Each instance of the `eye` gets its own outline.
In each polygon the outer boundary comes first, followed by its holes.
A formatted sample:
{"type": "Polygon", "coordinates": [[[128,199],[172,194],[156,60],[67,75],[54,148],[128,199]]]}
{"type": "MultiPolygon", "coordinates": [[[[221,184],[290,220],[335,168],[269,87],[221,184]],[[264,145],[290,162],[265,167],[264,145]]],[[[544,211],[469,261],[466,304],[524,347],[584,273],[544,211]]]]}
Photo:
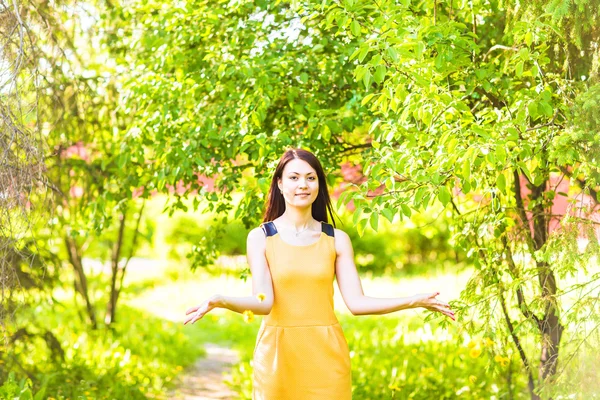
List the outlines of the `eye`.
{"type": "Polygon", "coordinates": [[[308,178],[314,181],[314,180],[317,178],[313,177],[308,178]]]}
{"type": "Polygon", "coordinates": [[[292,176],[292,177],[289,178],[293,180],[297,178],[296,176],[292,176]]]}

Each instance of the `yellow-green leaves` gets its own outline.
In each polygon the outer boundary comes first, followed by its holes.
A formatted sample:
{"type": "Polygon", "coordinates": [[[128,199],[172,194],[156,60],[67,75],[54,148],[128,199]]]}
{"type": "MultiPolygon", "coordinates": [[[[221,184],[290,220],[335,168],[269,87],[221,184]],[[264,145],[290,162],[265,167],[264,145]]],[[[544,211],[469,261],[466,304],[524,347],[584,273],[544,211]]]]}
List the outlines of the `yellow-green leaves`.
{"type": "Polygon", "coordinates": [[[449,202],[451,198],[451,195],[449,191],[446,186],[440,186],[438,192],[438,198],[443,205],[446,206],[449,202]]]}
{"type": "Polygon", "coordinates": [[[379,84],[383,82],[384,81],[387,69],[386,68],[384,65],[380,65],[376,67],[375,73],[373,77],[374,77],[375,82],[379,84]]]}
{"type": "Polygon", "coordinates": [[[357,37],[360,36],[361,31],[361,27],[359,22],[355,20],[353,20],[350,25],[350,28],[353,35],[357,37]]]}

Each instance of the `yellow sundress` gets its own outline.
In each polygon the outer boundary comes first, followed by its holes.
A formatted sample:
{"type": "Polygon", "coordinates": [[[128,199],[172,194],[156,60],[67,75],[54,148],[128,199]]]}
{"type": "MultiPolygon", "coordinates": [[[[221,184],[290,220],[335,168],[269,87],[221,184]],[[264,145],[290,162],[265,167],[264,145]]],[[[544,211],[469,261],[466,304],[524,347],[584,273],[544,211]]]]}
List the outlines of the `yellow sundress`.
{"type": "Polygon", "coordinates": [[[261,225],[266,235],[266,255],[272,279],[274,292],[274,303],[270,314],[265,316],[258,333],[253,359],[253,400],[342,400],[351,399],[351,372],[349,350],[343,332],[334,312],[333,301],[333,285],[336,255],[334,243],[334,230],[332,225],[323,223],[320,240],[308,245],[292,245],[282,240],[273,223],[269,222],[261,225]]]}

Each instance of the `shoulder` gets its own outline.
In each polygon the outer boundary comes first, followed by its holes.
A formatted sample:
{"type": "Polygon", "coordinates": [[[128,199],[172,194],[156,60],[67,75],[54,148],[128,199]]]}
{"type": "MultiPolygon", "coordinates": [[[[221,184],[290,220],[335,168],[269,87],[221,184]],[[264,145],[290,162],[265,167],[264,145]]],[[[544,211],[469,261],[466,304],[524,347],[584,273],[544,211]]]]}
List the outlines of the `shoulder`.
{"type": "Polygon", "coordinates": [[[248,233],[247,240],[248,244],[256,245],[260,245],[265,243],[266,239],[266,235],[261,226],[260,226],[253,229],[248,233]]]}
{"type": "Polygon", "coordinates": [[[340,229],[336,228],[334,228],[334,235],[336,238],[340,238],[342,240],[350,240],[349,235],[344,231],[340,229]]]}
{"type": "Polygon", "coordinates": [[[335,247],[337,254],[342,254],[352,250],[352,246],[350,238],[348,234],[342,230],[336,228],[334,229],[335,247]]]}

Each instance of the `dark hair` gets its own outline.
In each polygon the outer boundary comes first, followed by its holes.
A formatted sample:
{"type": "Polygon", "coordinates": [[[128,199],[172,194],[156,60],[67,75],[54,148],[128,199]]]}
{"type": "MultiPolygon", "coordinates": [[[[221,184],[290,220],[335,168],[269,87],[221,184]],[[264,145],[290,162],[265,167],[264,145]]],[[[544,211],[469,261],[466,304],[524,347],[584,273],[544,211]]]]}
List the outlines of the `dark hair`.
{"type": "Polygon", "coordinates": [[[279,192],[277,179],[282,178],[283,171],[288,162],[294,159],[300,159],[306,162],[316,171],[319,184],[319,192],[315,200],[312,205],[312,217],[318,221],[329,222],[328,213],[334,226],[335,226],[333,210],[323,169],[318,159],[310,152],[306,150],[297,148],[287,150],[282,156],[277,166],[273,176],[269,191],[266,209],[263,218],[263,222],[268,222],[277,218],[283,214],[285,210],[285,201],[283,197],[279,192]]]}

